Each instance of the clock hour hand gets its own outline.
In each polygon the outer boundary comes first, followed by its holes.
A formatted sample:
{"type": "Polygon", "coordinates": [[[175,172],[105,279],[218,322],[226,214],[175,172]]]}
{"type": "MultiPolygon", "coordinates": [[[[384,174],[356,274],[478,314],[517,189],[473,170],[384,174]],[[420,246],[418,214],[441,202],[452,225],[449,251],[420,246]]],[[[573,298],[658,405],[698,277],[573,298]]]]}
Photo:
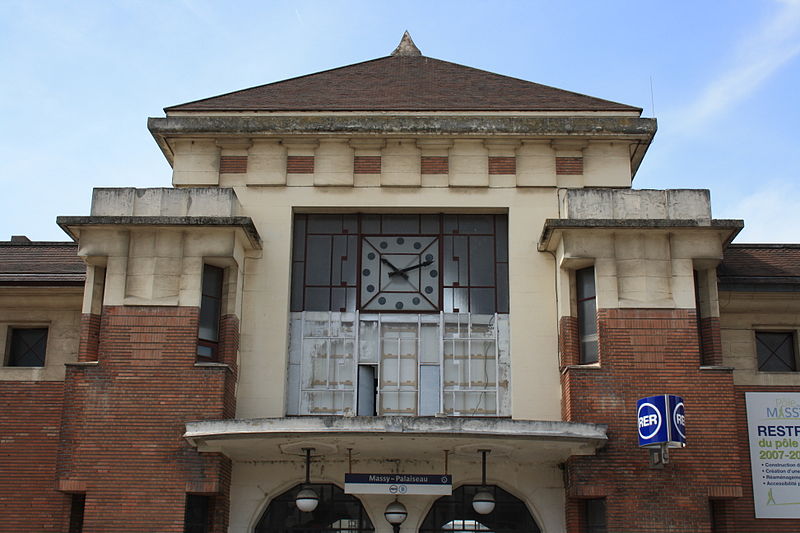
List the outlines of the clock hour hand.
{"type": "Polygon", "coordinates": [[[389,276],[392,276],[396,274],[404,275],[404,277],[408,277],[404,274],[412,270],[430,265],[435,261],[429,260],[412,266],[397,270],[396,268],[394,272],[390,273],[389,276]]]}
{"type": "Polygon", "coordinates": [[[393,276],[397,274],[401,275],[404,279],[408,279],[408,275],[404,271],[399,269],[390,262],[385,258],[381,256],[381,262],[385,264],[392,269],[392,272],[389,272],[389,277],[393,276]]]}

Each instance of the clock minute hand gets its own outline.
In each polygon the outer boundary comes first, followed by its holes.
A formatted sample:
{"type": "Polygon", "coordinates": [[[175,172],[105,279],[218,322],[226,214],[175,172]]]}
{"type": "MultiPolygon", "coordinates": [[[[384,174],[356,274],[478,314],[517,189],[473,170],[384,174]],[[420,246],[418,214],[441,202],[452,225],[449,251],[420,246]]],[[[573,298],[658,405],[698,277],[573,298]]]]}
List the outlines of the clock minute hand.
{"type": "Polygon", "coordinates": [[[391,276],[395,274],[401,274],[401,275],[412,270],[430,265],[434,262],[433,260],[429,260],[415,265],[398,270],[397,269],[395,273],[390,273],[390,277],[391,276]]]}
{"type": "Polygon", "coordinates": [[[393,271],[389,273],[390,277],[396,275],[394,274],[398,274],[401,275],[404,279],[408,279],[407,275],[404,271],[399,269],[386,259],[383,257],[381,257],[380,261],[390,267],[393,271]]]}

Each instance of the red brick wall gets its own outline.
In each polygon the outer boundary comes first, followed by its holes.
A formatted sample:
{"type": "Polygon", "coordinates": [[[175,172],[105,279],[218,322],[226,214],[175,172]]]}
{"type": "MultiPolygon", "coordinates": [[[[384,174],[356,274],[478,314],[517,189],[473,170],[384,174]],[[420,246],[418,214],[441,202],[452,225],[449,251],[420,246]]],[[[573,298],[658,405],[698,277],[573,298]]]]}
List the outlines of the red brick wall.
{"type": "MultiPolygon", "coordinates": [[[[102,315],[97,364],[72,365],[68,367],[65,384],[61,447],[58,457],[58,482],[63,487],[86,491],[84,532],[131,531],[183,532],[184,495],[188,492],[215,492],[215,533],[227,530],[230,462],[218,454],[199,454],[182,437],[185,421],[224,418],[233,416],[234,404],[235,369],[224,366],[195,366],[198,308],[158,307],[105,307],[102,315]]],[[[235,318],[228,315],[222,322],[220,359],[235,362],[238,325],[235,318]]]]}
{"type": "Polygon", "coordinates": [[[421,156],[421,174],[448,174],[449,170],[449,160],[447,156],[421,156]]]}
{"type": "Polygon", "coordinates": [[[101,316],[93,314],[88,314],[84,313],[81,317],[79,348],[79,355],[78,360],[82,362],[93,361],[97,361],[101,316]]]}
{"type": "Polygon", "coordinates": [[[62,406],[63,386],[62,382],[25,382],[3,381],[0,385],[0,532],[61,531],[65,514],[68,510],[68,496],[55,490],[56,458],[59,440],[59,431],[62,406]]]}
{"type": "Polygon", "coordinates": [[[246,173],[247,171],[248,156],[221,156],[219,170],[220,173],[246,173]]]}
{"type": "Polygon", "coordinates": [[[559,354],[561,367],[579,364],[580,360],[580,342],[577,318],[572,316],[564,316],[559,321],[559,354]]]}
{"type": "Polygon", "coordinates": [[[556,157],[556,175],[578,175],[583,174],[583,157],[556,157]]]}
{"type": "Polygon", "coordinates": [[[296,173],[303,174],[314,174],[314,162],[315,164],[314,156],[287,156],[287,173],[292,174],[296,173]]]}
{"type": "Polygon", "coordinates": [[[717,317],[707,317],[700,319],[699,323],[700,335],[702,346],[702,358],[703,364],[710,365],[723,365],[720,325],[720,319],[717,317]]]}
{"type": "Polygon", "coordinates": [[[354,174],[381,174],[381,156],[354,156],[354,174]]]}
{"type": "Polygon", "coordinates": [[[488,158],[488,171],[490,175],[511,175],[516,174],[516,158],[512,156],[510,157],[505,157],[493,156],[488,158]]]}
{"type": "Polygon", "coordinates": [[[658,310],[607,309],[598,311],[600,367],[568,367],[562,376],[565,415],[568,420],[608,424],[609,444],[594,456],[574,457],[567,464],[567,510],[568,531],[578,533],[582,498],[606,496],[608,512],[608,530],[616,532],[710,532],[709,493],[737,490],[742,481],[739,469],[739,453],[735,446],[737,416],[730,407],[734,400],[732,375],[729,371],[699,370],[699,348],[696,317],[694,310],[658,310]],[[671,452],[671,463],[662,470],[649,469],[647,452],[638,448],[636,418],[636,401],[642,397],[665,393],[676,394],[685,398],[688,446],[671,452]]]}

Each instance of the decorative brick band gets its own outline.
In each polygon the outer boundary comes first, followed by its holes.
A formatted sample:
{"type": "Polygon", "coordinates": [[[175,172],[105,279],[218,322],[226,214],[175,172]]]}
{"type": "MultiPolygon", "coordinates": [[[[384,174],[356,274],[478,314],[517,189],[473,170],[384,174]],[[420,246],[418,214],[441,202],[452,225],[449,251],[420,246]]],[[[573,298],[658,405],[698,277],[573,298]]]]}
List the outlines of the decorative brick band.
{"type": "Polygon", "coordinates": [[[556,157],[556,175],[579,175],[583,174],[583,157],[556,157]]]}
{"type": "Polygon", "coordinates": [[[516,174],[516,158],[512,156],[513,157],[488,157],[488,167],[490,175],[512,175],[516,174]]]}
{"type": "Polygon", "coordinates": [[[449,174],[449,158],[446,156],[421,156],[421,174],[449,174]]]}
{"type": "Polygon", "coordinates": [[[314,174],[314,156],[287,156],[287,173],[292,174],[314,174]]]}
{"type": "Polygon", "coordinates": [[[220,156],[220,162],[219,173],[247,173],[247,166],[248,156],[220,156]]]}
{"type": "Polygon", "coordinates": [[[354,174],[381,174],[381,156],[354,156],[354,174]]]}

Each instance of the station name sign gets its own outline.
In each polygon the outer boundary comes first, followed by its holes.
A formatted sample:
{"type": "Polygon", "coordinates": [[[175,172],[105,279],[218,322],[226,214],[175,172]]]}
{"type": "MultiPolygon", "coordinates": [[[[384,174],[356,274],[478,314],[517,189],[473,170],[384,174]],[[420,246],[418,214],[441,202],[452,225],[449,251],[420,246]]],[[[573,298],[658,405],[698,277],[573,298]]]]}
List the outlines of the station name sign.
{"type": "Polygon", "coordinates": [[[345,482],[344,493],[349,494],[431,495],[452,495],[452,476],[445,474],[359,474],[345,474],[345,482]]]}

